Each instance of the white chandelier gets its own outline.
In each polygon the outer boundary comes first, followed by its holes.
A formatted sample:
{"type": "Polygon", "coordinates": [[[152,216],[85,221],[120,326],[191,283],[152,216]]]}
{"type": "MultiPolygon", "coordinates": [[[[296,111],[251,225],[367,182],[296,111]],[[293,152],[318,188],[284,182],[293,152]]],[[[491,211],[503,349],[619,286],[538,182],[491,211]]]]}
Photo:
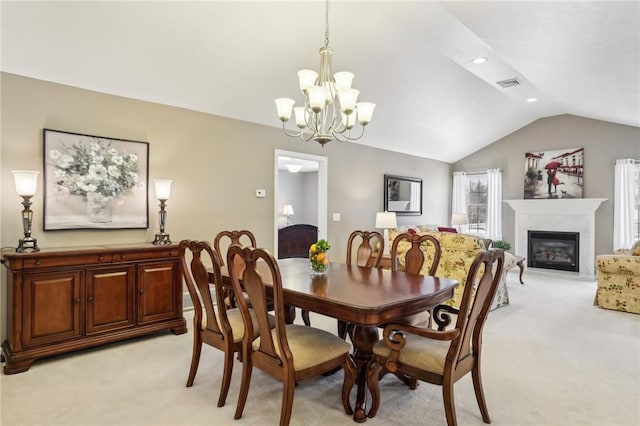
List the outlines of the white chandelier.
{"type": "Polygon", "coordinates": [[[348,72],[338,72],[332,75],[331,58],[334,50],[329,46],[328,1],[326,0],[325,15],[325,44],[320,49],[320,74],[312,70],[298,70],[299,86],[304,98],[304,106],[294,107],[295,101],[289,98],[279,98],[275,100],[279,117],[283,124],[283,132],[289,136],[300,137],[306,141],[313,139],[323,146],[334,139],[344,142],[357,140],[363,136],[365,127],[370,121],[375,107],[375,103],[365,102],[357,102],[359,91],[350,87],[355,74],[348,72]],[[285,128],[285,124],[291,116],[292,110],[295,116],[295,121],[299,131],[292,133],[285,128]],[[357,120],[362,127],[360,134],[356,137],[352,137],[350,133],[357,120]]]}

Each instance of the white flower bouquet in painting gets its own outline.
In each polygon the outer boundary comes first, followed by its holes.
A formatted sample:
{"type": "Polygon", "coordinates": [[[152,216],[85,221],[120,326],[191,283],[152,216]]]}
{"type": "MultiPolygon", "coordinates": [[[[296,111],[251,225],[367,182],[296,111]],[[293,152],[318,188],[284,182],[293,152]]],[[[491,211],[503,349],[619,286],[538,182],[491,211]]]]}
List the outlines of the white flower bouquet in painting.
{"type": "Polygon", "coordinates": [[[48,154],[54,168],[54,177],[57,188],[60,192],[81,196],[87,203],[87,214],[91,222],[111,222],[111,204],[113,199],[127,193],[140,182],[139,172],[138,155],[134,153],[121,152],[114,148],[110,141],[95,137],[90,143],[75,142],[70,146],[60,146],[50,150],[48,154]]]}

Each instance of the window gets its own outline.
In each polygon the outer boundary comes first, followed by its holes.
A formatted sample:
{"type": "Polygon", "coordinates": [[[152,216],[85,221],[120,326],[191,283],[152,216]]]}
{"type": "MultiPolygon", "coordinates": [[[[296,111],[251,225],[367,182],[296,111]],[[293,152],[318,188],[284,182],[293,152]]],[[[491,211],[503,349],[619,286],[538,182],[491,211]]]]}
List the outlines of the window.
{"type": "Polygon", "coordinates": [[[467,174],[467,178],[466,199],[468,210],[469,223],[467,227],[467,233],[471,234],[482,235],[486,234],[487,195],[487,176],[484,172],[479,174],[467,174]]]}

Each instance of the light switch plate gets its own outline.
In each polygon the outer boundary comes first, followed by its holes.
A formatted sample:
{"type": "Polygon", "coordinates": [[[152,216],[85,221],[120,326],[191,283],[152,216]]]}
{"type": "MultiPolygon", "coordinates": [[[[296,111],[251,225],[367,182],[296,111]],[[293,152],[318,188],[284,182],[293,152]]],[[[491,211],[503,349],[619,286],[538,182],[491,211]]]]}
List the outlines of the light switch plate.
{"type": "Polygon", "coordinates": [[[266,196],[266,190],[262,189],[257,189],[256,192],[256,197],[259,198],[265,198],[266,196]]]}

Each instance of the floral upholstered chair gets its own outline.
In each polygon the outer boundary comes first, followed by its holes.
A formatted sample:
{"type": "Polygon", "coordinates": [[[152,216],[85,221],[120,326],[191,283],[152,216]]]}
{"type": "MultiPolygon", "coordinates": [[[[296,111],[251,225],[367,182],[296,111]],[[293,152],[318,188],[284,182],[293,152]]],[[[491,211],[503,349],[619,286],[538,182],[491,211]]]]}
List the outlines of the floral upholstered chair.
{"type": "Polygon", "coordinates": [[[596,257],[597,272],[597,284],[598,286],[594,304],[604,308],[640,314],[640,239],[633,246],[630,250],[616,250],[615,254],[605,255],[600,255],[596,257]]]}

